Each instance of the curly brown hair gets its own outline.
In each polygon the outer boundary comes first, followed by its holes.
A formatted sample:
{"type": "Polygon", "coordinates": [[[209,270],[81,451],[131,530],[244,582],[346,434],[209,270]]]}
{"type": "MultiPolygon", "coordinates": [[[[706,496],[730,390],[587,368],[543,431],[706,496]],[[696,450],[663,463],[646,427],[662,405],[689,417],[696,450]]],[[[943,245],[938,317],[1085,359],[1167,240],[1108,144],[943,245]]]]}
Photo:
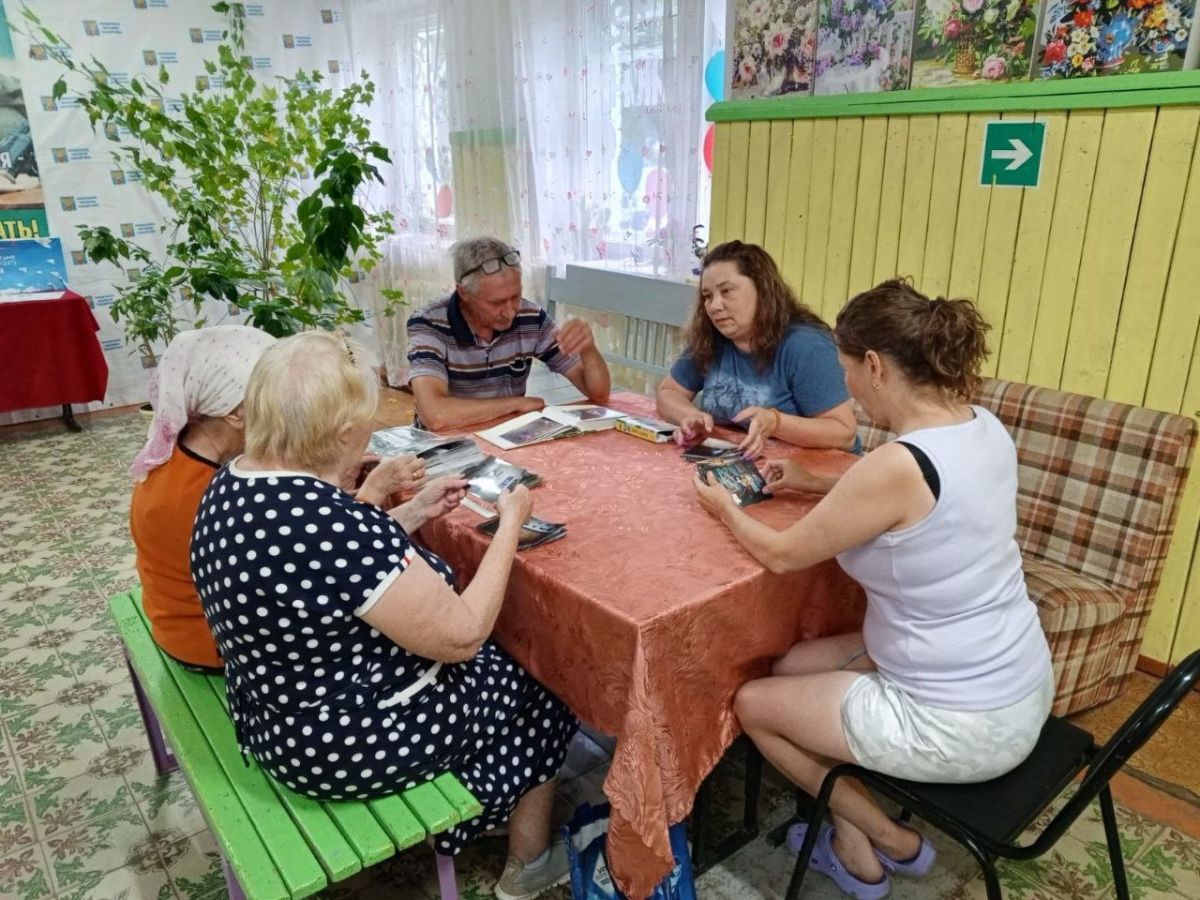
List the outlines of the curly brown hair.
{"type": "Polygon", "coordinates": [[[973,303],[966,299],[929,298],[917,291],[908,279],[892,279],[852,298],[838,314],[833,335],[839,351],[860,361],[869,349],[892,358],[914,383],[932,385],[965,402],[974,397],[981,383],[980,370],[989,352],[985,336],[990,327],[973,303]]]}
{"type": "MultiPolygon", "coordinates": [[[[773,258],[760,246],[735,240],[720,244],[707,252],[702,261],[702,274],[710,265],[721,262],[735,262],[740,274],[753,282],[758,295],[753,326],[752,350],[760,366],[769,366],[792,324],[803,324],[829,331],[829,327],[819,316],[800,301],[781,274],[773,258]]],[[[700,374],[705,374],[715,357],[720,334],[706,312],[702,288],[697,288],[695,307],[685,332],[686,348],[700,374]]]]}

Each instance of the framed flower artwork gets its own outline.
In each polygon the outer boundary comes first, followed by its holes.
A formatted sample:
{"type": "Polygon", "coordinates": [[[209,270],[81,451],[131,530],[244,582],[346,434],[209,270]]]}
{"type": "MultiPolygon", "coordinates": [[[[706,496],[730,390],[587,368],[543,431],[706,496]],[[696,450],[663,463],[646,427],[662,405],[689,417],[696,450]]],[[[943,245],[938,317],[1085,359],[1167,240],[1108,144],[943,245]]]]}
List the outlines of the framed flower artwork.
{"type": "Polygon", "coordinates": [[[1049,0],[1043,22],[1036,66],[1040,78],[1072,77],[1164,71],[1182,68],[1194,22],[1196,0],[1049,0]]]}
{"type": "Polygon", "coordinates": [[[901,90],[909,87],[911,74],[915,0],[820,0],[816,54],[814,66],[814,93],[819,94],[856,93],[901,90]]]}
{"type": "Polygon", "coordinates": [[[731,97],[738,99],[811,93],[817,29],[818,0],[731,0],[733,7],[731,97]]]}
{"type": "Polygon", "coordinates": [[[922,0],[918,8],[912,83],[913,88],[993,83],[1029,79],[1037,33],[1038,0],[922,0]]]}

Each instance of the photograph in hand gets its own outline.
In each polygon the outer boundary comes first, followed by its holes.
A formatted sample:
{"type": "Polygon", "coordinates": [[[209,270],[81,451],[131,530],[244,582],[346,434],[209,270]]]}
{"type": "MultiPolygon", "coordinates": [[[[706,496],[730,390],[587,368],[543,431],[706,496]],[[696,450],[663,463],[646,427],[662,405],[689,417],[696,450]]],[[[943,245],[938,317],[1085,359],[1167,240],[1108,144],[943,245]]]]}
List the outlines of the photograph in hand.
{"type": "Polygon", "coordinates": [[[487,456],[483,461],[462,474],[468,481],[468,492],[486,503],[494,504],[501,494],[521,483],[531,487],[540,483],[540,477],[525,469],[518,467],[492,456],[487,456]]]}
{"type": "MultiPolygon", "coordinates": [[[[555,541],[565,536],[566,526],[562,523],[553,523],[531,516],[524,522],[518,542],[518,550],[525,550],[547,543],[555,541]]],[[[481,523],[476,528],[492,537],[496,534],[500,521],[498,515],[481,523]]]]}
{"type": "Polygon", "coordinates": [[[701,478],[707,484],[719,484],[726,488],[733,496],[738,505],[743,507],[770,499],[772,495],[766,492],[766,485],[762,475],[754,464],[744,459],[738,459],[730,461],[717,461],[699,464],[697,468],[701,478]]]}

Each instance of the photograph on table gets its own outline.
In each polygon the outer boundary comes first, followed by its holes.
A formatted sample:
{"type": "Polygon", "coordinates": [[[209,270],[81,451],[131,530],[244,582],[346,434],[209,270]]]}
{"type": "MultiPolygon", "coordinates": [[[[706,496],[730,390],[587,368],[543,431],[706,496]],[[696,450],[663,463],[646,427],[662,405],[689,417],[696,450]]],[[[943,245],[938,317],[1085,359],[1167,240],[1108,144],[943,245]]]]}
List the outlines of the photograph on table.
{"type": "MultiPolygon", "coordinates": [[[[525,550],[555,541],[565,536],[567,527],[562,523],[552,523],[532,516],[523,524],[518,543],[518,550],[525,550]]],[[[478,530],[490,536],[494,536],[499,526],[499,517],[493,517],[476,526],[478,530]]]]}
{"type": "Polygon", "coordinates": [[[918,6],[912,70],[912,87],[942,87],[1026,80],[1030,77],[1037,27],[1039,4],[1036,0],[921,0],[918,6]]]}
{"type": "Polygon", "coordinates": [[[735,0],[732,13],[732,55],[731,98],[737,100],[797,94],[811,94],[817,30],[818,0],[735,0]]]}
{"type": "Polygon", "coordinates": [[[1036,73],[1042,79],[1115,74],[1134,74],[1182,69],[1194,28],[1196,1],[1190,0],[1049,0],[1043,18],[1037,56],[1036,73]]]}
{"type": "Polygon", "coordinates": [[[910,85],[914,28],[915,0],[820,0],[816,54],[814,91],[817,95],[882,92],[907,89],[910,85]]]}

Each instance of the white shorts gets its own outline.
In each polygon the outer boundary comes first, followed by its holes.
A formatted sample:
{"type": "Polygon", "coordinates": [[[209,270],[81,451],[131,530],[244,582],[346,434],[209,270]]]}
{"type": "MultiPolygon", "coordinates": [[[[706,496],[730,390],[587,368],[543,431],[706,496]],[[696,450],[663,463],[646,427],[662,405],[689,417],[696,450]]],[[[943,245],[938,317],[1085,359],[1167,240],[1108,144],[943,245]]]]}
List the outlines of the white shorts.
{"type": "Polygon", "coordinates": [[[972,783],[990,780],[1011,771],[1029,755],[1051,710],[1054,694],[1054,677],[1052,669],[1041,685],[1024,698],[1007,707],[984,711],[946,710],[923,705],[877,672],[863,674],[851,684],[841,704],[842,728],[855,761],[862,767],[891,776],[914,781],[940,783],[972,783]]]}

